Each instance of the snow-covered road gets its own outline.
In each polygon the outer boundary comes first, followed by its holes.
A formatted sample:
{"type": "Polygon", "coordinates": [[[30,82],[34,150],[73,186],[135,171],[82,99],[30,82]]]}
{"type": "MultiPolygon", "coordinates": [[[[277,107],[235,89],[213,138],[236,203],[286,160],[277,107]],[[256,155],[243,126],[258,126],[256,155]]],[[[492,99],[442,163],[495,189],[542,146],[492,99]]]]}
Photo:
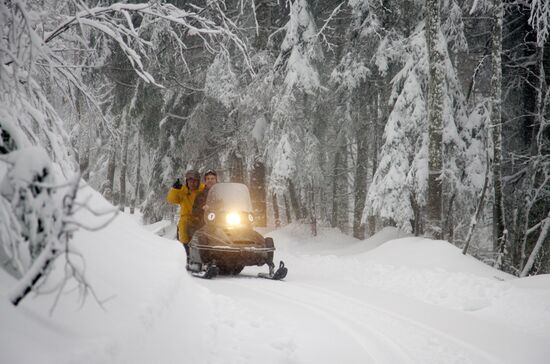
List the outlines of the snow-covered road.
{"type": "MultiPolygon", "coordinates": [[[[301,235],[296,228],[276,233],[280,246],[277,256],[285,259],[290,273],[284,282],[270,281],[255,278],[255,274],[262,269],[247,268],[239,277],[220,277],[212,281],[200,280],[201,285],[211,291],[230,299],[262,324],[274,328],[268,336],[256,339],[269,343],[276,351],[266,358],[267,362],[280,363],[496,363],[538,362],[543,352],[517,350],[517,346],[542,350],[545,344],[543,339],[479,317],[474,312],[483,309],[485,305],[476,297],[469,297],[478,301],[478,307],[460,310],[412,298],[410,292],[395,292],[399,287],[392,286],[393,277],[386,277],[385,289],[382,275],[376,285],[368,285],[359,273],[362,268],[382,267],[381,263],[371,262],[345,252],[350,248],[335,242],[332,250],[322,250],[323,245],[330,248],[331,242],[324,237],[308,244],[301,244],[292,234],[301,235]],[[320,247],[321,254],[315,253],[320,247]]],[[[492,279],[497,286],[503,282],[495,278],[465,276],[461,281],[451,273],[439,270],[441,275],[447,275],[448,284],[439,286],[439,294],[447,295],[459,287],[452,285],[477,280],[480,295],[485,295],[492,279]]],[[[435,281],[434,275],[426,271],[425,279],[435,281]]],[[[368,243],[363,243],[365,252],[372,248],[368,243]]],[[[403,238],[401,244],[414,243],[403,238]]]]}
{"type": "MultiPolygon", "coordinates": [[[[460,253],[459,249],[446,242],[406,236],[394,229],[385,229],[370,239],[359,241],[332,229],[320,229],[318,237],[312,237],[306,226],[294,225],[263,233],[274,238],[277,249],[275,258],[284,260],[290,272],[284,281],[269,281],[255,276],[266,267],[248,267],[238,276],[204,280],[192,277],[185,269],[185,254],[178,242],[154,235],[152,231],[172,237],[171,227],[164,223],[143,227],[136,223],[136,216],[122,215],[106,228],[98,231],[78,231],[72,246],[82,254],[74,258],[86,266],[86,279],[102,303],[102,307],[89,295],[82,305],[81,292],[73,280],[68,283],[57,305],[53,305],[65,268],[61,259],[48,279],[40,288],[41,295],[30,295],[17,309],[5,299],[16,281],[0,270],[0,362],[5,363],[200,363],[216,364],[275,363],[279,364],[370,363],[510,363],[547,364],[550,359],[550,275],[517,279],[460,253]]],[[[92,203],[97,210],[110,208],[100,195],[90,190],[92,203]]],[[[97,218],[83,210],[79,218],[91,225],[97,218]]]]}

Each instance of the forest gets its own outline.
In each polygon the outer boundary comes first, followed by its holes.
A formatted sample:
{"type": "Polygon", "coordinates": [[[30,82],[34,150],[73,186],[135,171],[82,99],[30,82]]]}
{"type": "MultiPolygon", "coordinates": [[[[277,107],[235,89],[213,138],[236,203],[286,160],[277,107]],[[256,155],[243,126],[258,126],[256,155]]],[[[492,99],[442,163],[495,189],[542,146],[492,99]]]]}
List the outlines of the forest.
{"type": "Polygon", "coordinates": [[[147,223],[176,218],[177,210],[166,202],[167,189],[189,169],[216,169],[221,180],[246,183],[251,191],[258,226],[279,226],[297,222],[311,226],[313,236],[319,226],[329,226],[362,240],[389,225],[411,234],[447,240],[480,260],[518,276],[550,273],[550,8],[549,0],[398,0],[287,0],[168,0],[134,1],[78,0],[8,0],[0,3],[0,239],[4,268],[27,283],[37,281],[49,261],[61,255],[76,228],[91,228],[71,218],[75,211],[87,207],[74,201],[82,179],[121,209],[141,209],[147,223]]]}

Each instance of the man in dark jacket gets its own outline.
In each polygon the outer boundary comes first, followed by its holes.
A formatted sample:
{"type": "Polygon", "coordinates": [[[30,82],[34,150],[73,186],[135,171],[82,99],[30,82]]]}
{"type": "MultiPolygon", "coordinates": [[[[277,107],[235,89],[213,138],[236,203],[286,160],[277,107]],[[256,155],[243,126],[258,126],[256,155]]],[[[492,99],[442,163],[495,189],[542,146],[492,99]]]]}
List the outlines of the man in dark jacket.
{"type": "Polygon", "coordinates": [[[207,170],[204,175],[204,181],[205,189],[197,195],[194,201],[192,211],[190,222],[188,225],[188,236],[192,237],[194,233],[204,225],[204,212],[207,207],[206,202],[209,190],[213,185],[217,183],[217,173],[213,170],[207,170]]]}

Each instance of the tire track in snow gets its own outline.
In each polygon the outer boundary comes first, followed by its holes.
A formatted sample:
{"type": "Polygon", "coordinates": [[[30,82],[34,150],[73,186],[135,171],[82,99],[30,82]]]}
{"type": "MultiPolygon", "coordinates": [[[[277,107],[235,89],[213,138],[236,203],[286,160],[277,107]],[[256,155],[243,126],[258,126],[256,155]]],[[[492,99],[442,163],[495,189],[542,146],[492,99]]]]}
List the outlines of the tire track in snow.
{"type": "MultiPolygon", "coordinates": [[[[445,332],[416,320],[392,311],[384,309],[369,303],[333,290],[322,287],[304,283],[292,282],[292,286],[301,286],[300,291],[306,289],[311,293],[317,294],[323,298],[315,301],[324,301],[324,302],[337,300],[340,305],[342,301],[346,301],[357,308],[354,312],[359,312],[364,316],[369,314],[365,308],[383,315],[402,324],[405,323],[413,327],[418,331],[423,331],[436,336],[467,350],[461,350],[460,353],[466,352],[475,354],[478,359],[476,362],[485,363],[502,363],[497,358],[465,341],[459,339],[450,335],[445,332]]],[[[377,319],[371,314],[369,319],[361,319],[362,325],[371,325],[367,320],[377,319]]]]}
{"type": "Polygon", "coordinates": [[[340,330],[346,333],[365,353],[374,363],[412,363],[413,361],[403,350],[401,347],[392,340],[378,331],[372,329],[363,323],[358,323],[354,317],[343,313],[338,310],[326,307],[310,301],[303,300],[275,291],[259,288],[248,284],[229,281],[223,281],[224,284],[234,285],[251,290],[262,295],[270,297],[288,304],[301,307],[322,317],[340,330]],[[358,327],[362,330],[358,330],[351,327],[358,327]],[[384,351],[380,348],[386,348],[384,351]]]}

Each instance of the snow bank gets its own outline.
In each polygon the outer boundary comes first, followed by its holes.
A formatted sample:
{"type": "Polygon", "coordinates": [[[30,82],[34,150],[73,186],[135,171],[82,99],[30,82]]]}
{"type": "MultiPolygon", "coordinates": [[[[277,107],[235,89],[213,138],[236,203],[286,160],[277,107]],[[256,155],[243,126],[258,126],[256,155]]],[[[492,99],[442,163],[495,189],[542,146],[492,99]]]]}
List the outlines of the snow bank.
{"type": "MultiPolygon", "coordinates": [[[[174,293],[183,290],[196,290],[185,273],[185,255],[178,243],[160,238],[141,229],[128,217],[122,215],[104,229],[97,231],[78,230],[71,244],[81,255],[69,256],[76,266],[85,267],[85,276],[101,306],[89,293],[82,303],[83,294],[74,280],[68,282],[56,306],[55,301],[59,286],[63,281],[65,266],[63,256],[57,260],[49,279],[40,288],[41,294],[27,297],[18,308],[10,306],[5,296],[14,285],[8,278],[1,279],[2,310],[3,321],[0,331],[0,351],[6,362],[13,363],[47,362],[62,362],[82,359],[86,362],[106,362],[119,357],[123,350],[151,330],[151,325],[171,307],[174,293]]],[[[97,211],[112,211],[113,207],[96,192],[86,187],[79,195],[79,201],[88,201],[89,206],[97,211]]],[[[99,218],[82,209],[75,218],[82,223],[92,227],[100,225],[107,217],[99,218]]],[[[186,303],[187,307],[198,303],[194,293],[188,292],[190,297],[186,303]]]]}
{"type": "Polygon", "coordinates": [[[290,270],[288,280],[318,281],[333,287],[349,285],[361,290],[376,289],[432,305],[477,315],[492,322],[504,323],[524,332],[540,335],[550,328],[550,275],[519,279],[489,266],[470,256],[463,255],[460,249],[445,241],[436,241],[419,237],[398,238],[406,235],[395,228],[386,228],[369,239],[361,241],[346,236],[335,229],[323,230],[320,236],[314,237],[308,236],[308,227],[290,226],[271,233],[279,250],[276,257],[283,258],[290,270]],[[298,273],[291,268],[296,264],[303,265],[298,273]],[[302,258],[303,253],[309,256],[306,262],[302,258]]]}
{"type": "MultiPolygon", "coordinates": [[[[238,327],[233,320],[239,321],[240,315],[246,315],[225,298],[214,294],[195,283],[185,270],[185,251],[176,241],[162,238],[138,226],[134,217],[120,215],[107,227],[98,231],[78,230],[71,244],[82,255],[69,257],[76,265],[85,267],[85,276],[101,305],[89,294],[82,303],[82,293],[74,281],[69,281],[56,305],[55,298],[66,267],[62,258],[56,261],[51,276],[42,286],[40,295],[29,295],[16,309],[5,297],[16,281],[0,269],[0,310],[2,321],[0,328],[0,355],[3,363],[65,363],[71,362],[94,363],[128,363],[175,362],[175,358],[182,362],[200,362],[218,357],[216,351],[225,350],[224,342],[231,340],[221,339],[219,343],[209,344],[210,339],[218,337],[240,339],[235,333],[238,327]],[[229,318],[219,317],[220,305],[230,314],[229,318]]],[[[79,195],[79,201],[86,201],[95,211],[112,211],[113,207],[96,192],[86,187],[79,195]]],[[[77,216],[78,221],[91,227],[100,225],[107,217],[98,218],[83,209],[77,216]]]]}
{"type": "Polygon", "coordinates": [[[378,247],[387,242],[391,240],[397,239],[405,237],[411,236],[411,234],[406,233],[394,227],[384,227],[383,229],[374,235],[351,246],[347,248],[346,253],[351,253],[356,254],[366,252],[378,247]]]}
{"type": "Polygon", "coordinates": [[[494,277],[503,280],[513,277],[491,267],[470,256],[464,256],[459,248],[445,241],[427,239],[419,237],[409,237],[406,238],[389,241],[369,253],[365,258],[369,261],[385,264],[420,269],[441,269],[450,272],[460,272],[474,274],[486,277],[494,277]]]}
{"type": "Polygon", "coordinates": [[[343,234],[340,230],[336,228],[318,227],[318,236],[312,236],[311,231],[311,227],[308,225],[293,223],[274,231],[263,230],[264,235],[272,236],[276,242],[276,246],[290,249],[294,252],[298,252],[315,255],[324,255],[329,254],[346,255],[357,254],[369,251],[377,247],[390,240],[396,239],[410,235],[399,230],[393,227],[386,227],[368,239],[363,240],[359,240],[351,236],[343,234]]]}

